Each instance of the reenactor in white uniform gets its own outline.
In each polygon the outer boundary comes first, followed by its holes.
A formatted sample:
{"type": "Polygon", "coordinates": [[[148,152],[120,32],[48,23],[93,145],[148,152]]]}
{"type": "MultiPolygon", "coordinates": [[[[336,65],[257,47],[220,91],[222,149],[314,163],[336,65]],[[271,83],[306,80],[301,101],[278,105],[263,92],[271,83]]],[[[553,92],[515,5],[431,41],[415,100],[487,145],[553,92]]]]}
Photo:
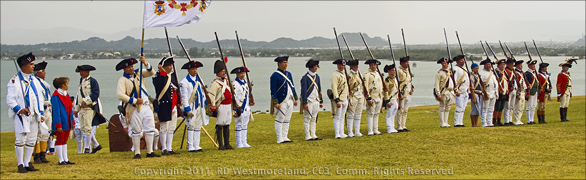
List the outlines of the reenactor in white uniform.
{"type": "Polygon", "coordinates": [[[526,63],[528,64],[528,69],[525,73],[525,77],[527,82],[527,86],[526,93],[525,97],[527,101],[526,106],[526,110],[527,124],[536,124],[534,121],[536,106],[537,108],[537,98],[539,89],[539,85],[538,76],[535,68],[536,60],[530,60],[526,63]]]}
{"type": "Polygon", "coordinates": [[[92,147],[92,154],[102,149],[102,147],[97,141],[95,137],[95,132],[98,125],[107,121],[99,115],[97,115],[96,111],[101,113],[101,103],[99,99],[100,94],[100,90],[99,85],[96,79],[90,76],[90,71],[96,70],[96,68],[90,65],[81,65],[77,66],[75,71],[79,73],[81,77],[80,80],[79,90],[78,90],[74,108],[75,110],[74,114],[78,113],[78,117],[80,124],[80,129],[84,132],[83,137],[85,140],[85,153],[90,153],[90,147],[92,147]],[[93,142],[93,147],[89,145],[93,142]]]}
{"type": "Polygon", "coordinates": [[[332,92],[334,97],[333,98],[336,103],[336,112],[334,116],[333,122],[335,133],[335,138],[337,139],[349,137],[344,133],[344,119],[348,105],[348,97],[349,91],[346,77],[344,73],[345,66],[347,61],[341,59],[337,59],[332,63],[337,65],[337,70],[332,74],[331,83],[332,92]]]}
{"type": "Polygon", "coordinates": [[[187,146],[188,152],[201,152],[205,151],[200,147],[200,137],[201,133],[200,130],[203,124],[209,123],[209,118],[206,114],[205,106],[207,105],[207,101],[203,87],[205,86],[199,78],[197,68],[203,67],[202,63],[198,61],[189,61],[183,65],[181,69],[188,69],[188,74],[180,83],[180,88],[182,100],[182,105],[186,114],[187,142],[187,146]]]}
{"type": "Polygon", "coordinates": [[[389,76],[385,79],[384,83],[388,90],[388,91],[384,92],[384,99],[383,104],[387,110],[386,119],[387,133],[395,133],[399,132],[395,128],[395,118],[398,108],[398,84],[396,74],[396,70],[395,63],[391,65],[385,65],[383,70],[388,73],[389,76]]]}
{"type": "MultiPolygon", "coordinates": [[[[455,86],[455,101],[456,107],[454,117],[454,127],[465,127],[463,123],[464,113],[466,107],[468,103],[469,96],[470,90],[469,92],[470,86],[470,77],[469,73],[466,69],[465,64],[465,55],[459,55],[453,58],[456,63],[454,70],[453,68],[454,74],[455,86]]],[[[447,117],[446,120],[447,122],[447,117]]]]}
{"type": "MultiPolygon", "coordinates": [[[[471,66],[472,72],[472,86],[471,90],[475,93],[476,93],[475,100],[472,100],[471,105],[471,110],[470,114],[472,127],[478,127],[477,120],[478,122],[478,117],[484,118],[484,116],[481,116],[484,97],[482,90],[482,86],[483,86],[480,82],[479,69],[479,65],[475,63],[474,62],[471,66]]],[[[484,119],[481,119],[481,122],[485,122],[484,119]]]]}
{"type": "Polygon", "coordinates": [[[447,58],[443,58],[439,60],[438,59],[437,64],[442,64],[442,68],[438,71],[435,77],[434,94],[439,102],[439,107],[438,111],[440,122],[440,127],[450,127],[448,122],[449,114],[451,107],[451,105],[454,101],[454,84],[452,75],[452,71],[449,67],[449,65],[453,61],[447,58]]]}
{"type": "Polygon", "coordinates": [[[496,78],[494,74],[491,70],[492,64],[491,60],[488,58],[480,62],[480,65],[484,65],[484,69],[478,72],[484,84],[485,90],[487,94],[488,98],[483,101],[481,117],[483,127],[490,127],[494,126],[492,119],[494,111],[496,100],[498,96],[498,83],[496,78]]]}
{"type": "Polygon", "coordinates": [[[49,131],[39,131],[38,136],[37,143],[35,147],[34,162],[35,164],[46,163],[50,162],[46,158],[47,142],[49,138],[52,127],[52,108],[50,100],[51,98],[50,87],[51,85],[45,81],[46,73],[45,68],[46,70],[47,62],[44,61],[35,65],[33,74],[41,83],[43,91],[38,93],[42,94],[44,102],[44,116],[45,120],[44,122],[47,126],[49,131]]]}
{"type": "Polygon", "coordinates": [[[317,117],[319,112],[319,108],[323,108],[323,99],[321,93],[321,83],[319,75],[316,73],[319,66],[319,61],[311,59],[307,61],[305,66],[309,69],[307,73],[301,78],[301,97],[304,107],[304,121],[303,123],[305,135],[305,140],[311,141],[316,140],[322,140],[319,138],[315,135],[316,129],[317,117]]]}
{"type": "Polygon", "coordinates": [[[517,82],[517,77],[514,68],[515,68],[514,64],[516,63],[516,59],[510,58],[506,60],[505,74],[506,73],[508,88],[508,98],[505,100],[504,113],[503,117],[504,121],[504,125],[507,126],[514,125],[512,119],[513,121],[513,114],[515,103],[516,98],[517,96],[517,92],[519,88],[519,84],[517,82]]]}
{"type": "Polygon", "coordinates": [[[523,71],[522,70],[523,62],[525,61],[521,60],[517,60],[515,63],[515,67],[514,71],[517,85],[516,93],[516,97],[517,98],[513,99],[514,103],[513,116],[514,121],[513,124],[516,125],[523,125],[522,121],[521,123],[521,118],[523,114],[523,110],[525,109],[525,104],[526,100],[525,94],[527,87],[525,76],[523,71]]]}
{"type": "Polygon", "coordinates": [[[7,92],[6,103],[10,109],[8,112],[9,119],[14,121],[16,141],[15,142],[15,152],[18,164],[18,173],[26,173],[29,171],[39,171],[30,163],[37,138],[37,134],[40,128],[48,131],[48,128],[44,122],[44,103],[41,91],[43,91],[43,89],[40,81],[32,75],[34,68],[34,63],[35,57],[31,52],[18,58],[17,63],[21,69],[17,73],[17,75],[10,79],[7,85],[7,92]]]}
{"type": "Polygon", "coordinates": [[[233,112],[231,105],[232,99],[232,94],[231,90],[229,86],[229,82],[226,77],[226,72],[224,62],[217,60],[214,65],[214,73],[216,74],[216,78],[212,82],[209,91],[210,102],[212,106],[210,109],[213,113],[212,116],[216,117],[216,134],[219,147],[219,150],[234,149],[229,143],[230,134],[229,127],[232,120],[233,112]]]}
{"type": "Polygon", "coordinates": [[[398,132],[406,132],[411,131],[406,128],[406,122],[408,111],[410,104],[411,100],[411,96],[413,93],[415,88],[412,84],[412,75],[409,69],[409,56],[400,58],[400,65],[398,75],[400,84],[398,85],[401,90],[401,94],[399,96],[398,124],[398,132]]]}
{"type": "Polygon", "coordinates": [[[125,59],[118,63],[116,66],[117,71],[122,70],[124,71],[123,76],[118,80],[117,91],[117,97],[124,103],[125,123],[128,128],[129,137],[131,137],[135,153],[134,158],[139,159],[141,158],[140,149],[140,140],[144,134],[147,150],[147,157],[160,157],[160,155],[155,154],[153,151],[153,146],[155,131],[155,121],[153,113],[153,107],[148,98],[148,94],[144,78],[149,77],[155,74],[155,72],[150,64],[145,60],[144,56],[140,56],[140,61],[145,66],[142,72],[138,72],[142,69],[134,69],[134,64],[139,62],[133,58],[125,59]],[[138,77],[142,74],[142,77],[138,77]]]}
{"type": "Polygon", "coordinates": [[[378,128],[378,122],[380,110],[381,110],[384,96],[383,83],[382,75],[378,71],[378,66],[382,63],[375,59],[370,59],[364,63],[369,65],[368,71],[364,75],[364,82],[368,92],[370,96],[366,99],[367,121],[368,131],[368,135],[379,135],[381,134],[378,128]]]}
{"type": "Polygon", "coordinates": [[[350,66],[350,71],[348,72],[349,92],[349,103],[347,111],[347,118],[346,116],[348,130],[348,134],[353,136],[360,137],[364,135],[360,133],[360,127],[362,111],[365,104],[365,99],[361,75],[358,69],[359,61],[358,59],[354,60],[351,60],[346,63],[350,66]],[[354,127],[354,129],[351,128],[354,127]]]}
{"type": "Polygon", "coordinates": [[[255,102],[250,99],[249,89],[248,82],[245,80],[246,76],[246,72],[250,72],[247,68],[243,67],[237,67],[232,70],[230,74],[236,74],[236,77],[233,82],[234,94],[234,98],[236,98],[236,103],[240,108],[241,113],[239,117],[234,117],[236,125],[235,128],[236,148],[252,147],[247,143],[247,131],[248,123],[254,120],[252,115],[250,106],[254,106],[255,102]]]}
{"type": "Polygon", "coordinates": [[[567,117],[567,110],[571,96],[572,96],[572,82],[569,70],[572,66],[572,62],[576,63],[576,59],[568,59],[567,61],[560,64],[558,65],[562,67],[562,71],[558,74],[556,85],[557,89],[557,99],[560,103],[560,111],[559,109],[560,114],[561,122],[568,122],[567,117]]]}
{"type": "Polygon", "coordinates": [[[281,57],[277,57],[274,61],[278,63],[278,69],[271,75],[270,79],[271,101],[274,108],[277,109],[277,114],[275,120],[275,128],[277,143],[288,143],[293,142],[287,137],[289,128],[289,122],[290,122],[293,109],[293,106],[297,106],[297,101],[298,97],[292,80],[292,76],[290,72],[286,71],[288,64],[288,56],[283,56],[281,57]]]}

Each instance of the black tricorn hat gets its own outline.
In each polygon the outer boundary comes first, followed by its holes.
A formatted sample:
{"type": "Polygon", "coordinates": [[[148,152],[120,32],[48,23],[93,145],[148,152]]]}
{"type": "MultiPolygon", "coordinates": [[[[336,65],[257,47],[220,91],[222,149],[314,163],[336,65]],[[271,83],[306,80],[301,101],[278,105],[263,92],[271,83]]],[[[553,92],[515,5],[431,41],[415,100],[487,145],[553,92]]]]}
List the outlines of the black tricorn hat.
{"type": "Polygon", "coordinates": [[[539,66],[539,68],[548,67],[549,65],[549,63],[540,63],[539,66]]]}
{"type": "Polygon", "coordinates": [[[530,60],[528,61],[527,62],[528,65],[533,65],[537,63],[537,60],[530,60]]]}
{"type": "Polygon", "coordinates": [[[390,71],[390,70],[395,68],[395,64],[390,64],[392,65],[385,65],[384,70],[383,68],[384,72],[386,72],[390,71]]]}
{"type": "Polygon", "coordinates": [[[159,63],[157,64],[164,66],[166,66],[174,64],[174,60],[173,57],[163,57],[159,63]]]}
{"type": "Polygon", "coordinates": [[[41,62],[37,64],[35,64],[34,71],[36,71],[45,70],[48,63],[44,61],[42,62],[41,62]]]}
{"type": "Polygon", "coordinates": [[[243,67],[237,67],[233,69],[230,73],[231,74],[235,74],[243,72],[251,72],[247,69],[249,68],[243,67]]]}
{"type": "Polygon", "coordinates": [[[507,61],[504,59],[500,59],[495,62],[497,64],[505,63],[507,61]]]}
{"type": "Polygon", "coordinates": [[[346,65],[346,60],[342,59],[338,59],[332,62],[334,63],[331,64],[337,64],[346,65]]]}
{"type": "Polygon", "coordinates": [[[463,55],[458,55],[454,57],[453,60],[453,61],[457,61],[461,59],[464,59],[466,57],[463,55]]]}
{"type": "Polygon", "coordinates": [[[29,64],[29,63],[34,61],[35,59],[36,61],[36,57],[32,54],[32,52],[29,53],[22,56],[17,59],[17,62],[20,68],[21,67],[24,65],[29,64]]]}
{"type": "Polygon", "coordinates": [[[75,70],[75,72],[86,71],[91,71],[96,70],[96,68],[90,65],[78,65],[75,70]]]}
{"type": "Polygon", "coordinates": [[[448,58],[442,57],[444,58],[439,59],[437,62],[437,64],[440,64],[444,62],[450,63],[454,62],[448,58]]]}
{"type": "Polygon", "coordinates": [[[406,62],[410,60],[409,56],[405,56],[407,57],[402,57],[400,58],[400,62],[406,62]]]}
{"type": "Polygon", "coordinates": [[[576,60],[577,60],[579,59],[572,58],[570,59],[567,60],[567,61],[560,64],[558,65],[561,67],[562,67],[566,66],[571,68],[572,67],[572,63],[576,63],[577,64],[576,60]]]}
{"type": "Polygon", "coordinates": [[[489,63],[493,64],[493,62],[488,58],[487,58],[479,63],[481,64],[479,65],[485,65],[483,64],[489,63]]]}
{"type": "Polygon", "coordinates": [[[134,64],[138,63],[138,61],[136,59],[132,58],[127,58],[129,59],[125,59],[121,61],[117,64],[115,68],[116,70],[117,71],[118,71],[134,64]]]}
{"type": "Polygon", "coordinates": [[[318,60],[311,59],[307,61],[305,67],[307,68],[311,68],[315,66],[315,65],[319,65],[319,60],[318,60]]]}
{"type": "Polygon", "coordinates": [[[283,56],[275,58],[275,60],[273,61],[277,62],[288,61],[289,56],[283,56]]]}
{"type": "Polygon", "coordinates": [[[346,65],[351,66],[355,66],[359,65],[359,59],[355,59],[353,60],[347,61],[346,65]]]}
{"type": "Polygon", "coordinates": [[[363,64],[369,64],[376,63],[374,64],[379,65],[382,63],[378,60],[374,59],[370,59],[364,62],[366,63],[363,64]]]}
{"type": "Polygon", "coordinates": [[[515,63],[516,61],[516,59],[512,58],[508,58],[505,63],[508,63],[506,64],[511,63],[515,63]]]}
{"type": "Polygon", "coordinates": [[[181,70],[182,69],[187,69],[196,68],[203,67],[203,64],[201,62],[197,61],[190,61],[186,63],[182,66],[181,70]]]}
{"type": "Polygon", "coordinates": [[[216,60],[214,66],[214,73],[218,73],[225,69],[224,62],[221,60],[216,60]]]}
{"type": "Polygon", "coordinates": [[[516,60],[515,63],[515,65],[521,64],[525,61],[523,60],[516,60]]]}

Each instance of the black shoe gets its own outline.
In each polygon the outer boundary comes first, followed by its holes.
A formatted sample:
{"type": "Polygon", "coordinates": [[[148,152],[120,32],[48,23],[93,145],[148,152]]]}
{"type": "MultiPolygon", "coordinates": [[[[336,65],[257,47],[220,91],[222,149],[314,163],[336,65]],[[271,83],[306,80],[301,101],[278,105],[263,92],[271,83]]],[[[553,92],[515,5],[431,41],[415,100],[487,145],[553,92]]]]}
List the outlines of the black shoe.
{"type": "Polygon", "coordinates": [[[39,156],[40,156],[40,160],[44,163],[48,163],[51,162],[46,159],[46,152],[41,152],[39,156]]]}
{"type": "Polygon", "coordinates": [[[316,140],[324,140],[318,137],[313,139],[316,140]]]}
{"type": "Polygon", "coordinates": [[[40,158],[40,154],[34,154],[34,162],[35,164],[39,164],[43,163],[40,158]]]}
{"type": "Polygon", "coordinates": [[[161,155],[165,156],[170,155],[172,155],[166,150],[164,150],[161,155]]]}
{"type": "Polygon", "coordinates": [[[23,165],[19,165],[18,168],[18,173],[27,173],[28,172],[23,165]]]}
{"type": "Polygon", "coordinates": [[[102,147],[103,146],[99,145],[93,149],[91,153],[92,154],[94,154],[98,151],[102,149],[102,147]]]}
{"type": "Polygon", "coordinates": [[[411,130],[405,129],[403,129],[403,132],[409,132],[411,130]]]}
{"type": "Polygon", "coordinates": [[[63,162],[59,162],[58,165],[67,165],[67,164],[64,160],[63,162]]]}
{"type": "Polygon", "coordinates": [[[34,168],[33,164],[30,162],[29,161],[29,166],[24,168],[28,171],[38,171],[39,169],[34,168]]]}
{"type": "Polygon", "coordinates": [[[90,152],[89,148],[85,148],[84,153],[85,154],[89,154],[90,152]]]}
{"type": "Polygon", "coordinates": [[[167,152],[171,155],[180,154],[180,153],[173,151],[169,151],[167,152]]]}
{"type": "Polygon", "coordinates": [[[198,149],[200,150],[196,150],[196,152],[204,152],[204,150],[202,149],[198,149]]]}
{"type": "Polygon", "coordinates": [[[160,155],[158,155],[153,152],[149,153],[148,152],[146,156],[147,158],[150,157],[160,157],[160,155]]]}
{"type": "Polygon", "coordinates": [[[63,162],[69,165],[74,165],[75,163],[69,161],[65,161],[67,162],[63,162]]]}
{"type": "Polygon", "coordinates": [[[398,131],[397,129],[398,133],[403,132],[405,131],[403,129],[399,129],[398,131]]]}
{"type": "Polygon", "coordinates": [[[141,154],[135,154],[133,158],[134,159],[141,159],[141,154]]]}
{"type": "MultiPolygon", "coordinates": [[[[196,150],[190,150],[187,152],[191,152],[194,153],[199,151],[196,150]]],[[[163,155],[165,155],[164,153],[163,155]]]]}

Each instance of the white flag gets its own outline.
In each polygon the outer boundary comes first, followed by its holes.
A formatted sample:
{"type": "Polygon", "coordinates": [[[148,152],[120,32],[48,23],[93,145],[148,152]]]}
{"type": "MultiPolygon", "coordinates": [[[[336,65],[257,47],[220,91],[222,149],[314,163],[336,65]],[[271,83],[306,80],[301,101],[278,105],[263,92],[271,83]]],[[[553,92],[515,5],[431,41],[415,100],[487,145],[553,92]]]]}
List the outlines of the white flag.
{"type": "Polygon", "coordinates": [[[153,1],[145,0],[144,11],[143,28],[160,27],[173,27],[180,26],[186,24],[198,22],[203,15],[205,11],[209,6],[211,4],[211,0],[195,0],[187,1],[165,0],[153,1]]]}

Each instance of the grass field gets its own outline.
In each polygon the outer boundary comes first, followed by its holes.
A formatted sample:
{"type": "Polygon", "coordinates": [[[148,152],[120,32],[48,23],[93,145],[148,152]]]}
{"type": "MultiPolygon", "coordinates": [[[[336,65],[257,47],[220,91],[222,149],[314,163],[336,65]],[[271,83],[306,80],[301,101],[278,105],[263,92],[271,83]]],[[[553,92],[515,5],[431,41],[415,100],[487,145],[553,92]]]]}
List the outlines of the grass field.
{"type": "MultiPolygon", "coordinates": [[[[146,152],[142,152],[143,158],[138,160],[132,159],[133,152],[109,153],[107,129],[103,126],[98,129],[98,139],[104,149],[95,154],[78,155],[75,140],[68,140],[69,159],[77,165],[57,166],[57,155],[47,156],[51,163],[35,165],[41,171],[18,174],[14,150],[14,132],[1,132],[0,175],[2,179],[38,178],[47,179],[140,179],[148,177],[159,179],[166,178],[197,179],[224,178],[309,179],[323,178],[364,179],[415,178],[506,179],[585,178],[586,160],[585,146],[586,98],[582,96],[572,98],[568,114],[569,122],[561,123],[559,117],[559,104],[554,100],[547,103],[546,124],[484,128],[472,128],[469,119],[469,107],[465,115],[465,128],[440,128],[435,106],[412,107],[409,112],[407,126],[411,132],[339,139],[334,139],[332,121],[328,112],[321,112],[317,128],[317,135],[325,140],[319,141],[304,141],[302,116],[295,112],[292,118],[289,136],[293,143],[277,144],[274,132],[274,118],[267,114],[254,115],[256,120],[249,124],[249,143],[253,148],[218,151],[203,133],[201,146],[206,150],[202,153],[188,153],[185,148],[179,149],[183,128],[174,137],[174,149],[182,154],[157,158],[145,158],[146,152]],[[238,167],[257,174],[237,174],[238,167]],[[289,174],[289,170],[297,174],[289,174]]],[[[384,114],[380,114],[379,123],[379,131],[386,132],[384,114]]],[[[366,134],[365,112],[362,117],[361,133],[366,134]]],[[[453,113],[456,106],[452,106],[449,123],[453,125],[453,113]]],[[[206,128],[212,134],[214,119],[206,128]]],[[[232,146],[235,146],[232,124],[232,146]]]]}

